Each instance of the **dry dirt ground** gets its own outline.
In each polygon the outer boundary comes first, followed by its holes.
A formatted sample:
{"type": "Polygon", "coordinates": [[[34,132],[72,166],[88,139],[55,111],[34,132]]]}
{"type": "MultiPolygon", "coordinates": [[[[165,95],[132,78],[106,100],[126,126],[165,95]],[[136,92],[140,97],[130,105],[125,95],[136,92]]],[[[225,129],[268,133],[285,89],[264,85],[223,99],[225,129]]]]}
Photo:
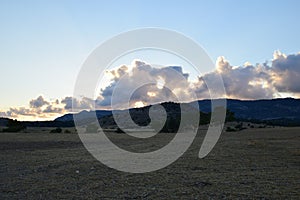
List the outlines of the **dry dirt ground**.
{"type": "MultiPolygon", "coordinates": [[[[33,130],[28,133],[0,133],[0,199],[224,199],[300,199],[300,128],[282,128],[247,129],[237,132],[226,132],[222,134],[220,139],[211,153],[202,160],[197,157],[205,130],[199,131],[196,139],[187,152],[179,159],[167,167],[157,171],[143,174],[133,174],[120,172],[105,166],[95,159],[87,152],[76,134],[51,134],[46,130],[33,130]]],[[[109,133],[111,139],[121,147],[138,151],[146,151],[161,147],[174,136],[171,134],[162,134],[150,141],[151,144],[146,144],[141,140],[133,140],[123,134],[109,133]]]]}

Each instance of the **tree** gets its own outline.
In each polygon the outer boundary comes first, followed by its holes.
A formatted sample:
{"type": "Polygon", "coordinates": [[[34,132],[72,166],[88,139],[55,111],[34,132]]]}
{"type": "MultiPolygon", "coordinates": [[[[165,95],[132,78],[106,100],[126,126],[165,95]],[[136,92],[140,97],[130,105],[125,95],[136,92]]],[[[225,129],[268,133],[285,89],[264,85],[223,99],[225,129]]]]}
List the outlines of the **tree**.
{"type": "Polygon", "coordinates": [[[234,112],[233,112],[228,109],[227,108],[226,115],[226,122],[231,122],[236,120],[235,117],[235,116],[234,112]]]}
{"type": "Polygon", "coordinates": [[[16,120],[9,120],[7,124],[7,128],[3,129],[3,132],[18,132],[27,128],[26,127],[24,124],[25,123],[20,122],[16,120]]]}
{"type": "Polygon", "coordinates": [[[170,133],[176,133],[178,131],[180,123],[180,116],[174,116],[172,117],[168,117],[161,131],[159,132],[170,133]]]}

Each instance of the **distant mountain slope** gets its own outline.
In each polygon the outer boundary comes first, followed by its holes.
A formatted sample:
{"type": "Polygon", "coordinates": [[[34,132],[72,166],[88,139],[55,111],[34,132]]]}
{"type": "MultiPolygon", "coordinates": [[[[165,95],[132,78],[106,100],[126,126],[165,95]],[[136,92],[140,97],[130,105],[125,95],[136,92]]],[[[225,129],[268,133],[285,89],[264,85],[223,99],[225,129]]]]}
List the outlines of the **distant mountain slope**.
{"type": "MultiPolygon", "coordinates": [[[[291,119],[300,119],[300,99],[286,98],[282,99],[258,100],[243,100],[227,99],[227,109],[235,113],[236,118],[243,119],[271,120],[276,119],[284,118],[291,119]]],[[[206,112],[210,112],[211,108],[210,104],[210,100],[199,100],[198,103],[201,111],[206,112]]]]}
{"type": "Polygon", "coordinates": [[[8,118],[4,118],[0,117],[0,126],[6,126],[9,120],[8,118]]]}
{"type": "MultiPolygon", "coordinates": [[[[227,99],[227,109],[235,113],[236,119],[244,121],[251,121],[260,123],[261,122],[275,125],[292,126],[300,126],[300,99],[285,98],[283,99],[259,100],[243,100],[227,99]]],[[[31,121],[23,122],[26,126],[33,127],[69,127],[74,126],[73,115],[83,123],[89,123],[94,120],[95,114],[99,120],[99,122],[105,126],[116,126],[112,115],[112,111],[104,110],[98,110],[96,111],[83,111],[73,114],[66,114],[57,118],[53,121],[31,121]]],[[[150,106],[147,106],[143,108],[135,108],[129,109],[132,118],[137,124],[144,125],[149,123],[150,119],[148,113],[150,106]]],[[[173,117],[180,114],[179,104],[169,102],[159,104],[167,109],[168,117],[173,117]]],[[[199,100],[198,103],[200,111],[206,113],[211,112],[211,100],[199,100]]],[[[5,118],[0,118],[0,126],[6,126],[9,119],[5,118]]],[[[115,111],[119,115],[123,115],[126,110],[124,111],[115,111]]],[[[195,104],[191,103],[195,109],[198,109],[195,101],[195,104]]]]}
{"type": "Polygon", "coordinates": [[[228,109],[236,113],[236,117],[246,119],[273,120],[271,119],[288,118],[292,119],[295,118],[299,118],[300,120],[300,99],[297,99],[288,98],[284,99],[262,100],[250,101],[228,100],[228,109]]]}
{"type": "MultiPolygon", "coordinates": [[[[62,116],[55,119],[54,121],[58,121],[62,122],[73,121],[73,115],[76,115],[77,119],[82,120],[88,119],[90,118],[94,118],[95,114],[95,111],[87,111],[85,110],[75,114],[66,114],[62,116]]],[[[112,113],[112,111],[102,110],[97,110],[96,113],[97,118],[101,118],[105,116],[113,114],[112,113]]]]}
{"type": "MultiPolygon", "coordinates": [[[[227,99],[227,109],[235,113],[235,118],[242,120],[246,120],[259,122],[263,122],[274,123],[280,125],[300,125],[300,99],[285,98],[283,99],[257,100],[245,100],[227,99]]],[[[130,109],[131,116],[135,121],[139,122],[144,125],[144,121],[149,121],[148,112],[149,106],[148,107],[130,109]]],[[[102,110],[97,110],[96,113],[98,119],[100,119],[104,123],[113,124],[111,114],[112,116],[112,111],[102,110]]],[[[83,111],[76,114],[77,119],[82,120],[87,122],[95,116],[95,111],[83,111]]],[[[207,113],[211,112],[211,100],[199,100],[198,103],[200,111],[207,113]]],[[[170,102],[166,102],[161,104],[170,112],[174,114],[180,112],[178,109],[176,104],[170,102]]],[[[73,114],[67,114],[54,120],[57,122],[64,122],[73,121],[73,114]]],[[[121,113],[125,111],[117,111],[121,113]]]]}

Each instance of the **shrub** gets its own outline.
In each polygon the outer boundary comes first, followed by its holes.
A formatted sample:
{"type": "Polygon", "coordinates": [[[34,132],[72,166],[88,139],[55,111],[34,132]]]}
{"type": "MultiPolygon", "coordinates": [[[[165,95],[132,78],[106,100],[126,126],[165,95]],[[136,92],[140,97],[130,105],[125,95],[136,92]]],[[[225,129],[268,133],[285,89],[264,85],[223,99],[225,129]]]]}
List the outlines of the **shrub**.
{"type": "Polygon", "coordinates": [[[51,130],[50,133],[61,133],[62,131],[62,129],[58,127],[58,128],[51,130]]]}
{"type": "Polygon", "coordinates": [[[226,132],[235,132],[236,130],[236,129],[231,127],[227,127],[226,132]]]}
{"type": "Polygon", "coordinates": [[[241,130],[243,127],[243,123],[240,123],[236,125],[235,128],[241,130]]]}
{"type": "Polygon", "coordinates": [[[122,129],[118,127],[116,131],[116,133],[125,133],[122,129]]]}
{"type": "Polygon", "coordinates": [[[71,133],[71,130],[70,132],[67,128],[64,132],[65,133],[71,133]]]}

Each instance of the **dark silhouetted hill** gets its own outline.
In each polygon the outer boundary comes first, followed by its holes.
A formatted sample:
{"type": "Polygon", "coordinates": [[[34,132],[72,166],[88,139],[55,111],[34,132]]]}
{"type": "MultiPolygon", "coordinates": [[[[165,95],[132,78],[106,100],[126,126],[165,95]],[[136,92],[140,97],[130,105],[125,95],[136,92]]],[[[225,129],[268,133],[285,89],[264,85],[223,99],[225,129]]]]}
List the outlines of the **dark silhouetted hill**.
{"type": "MultiPolygon", "coordinates": [[[[286,98],[281,99],[259,100],[243,100],[227,99],[227,109],[234,113],[235,119],[239,121],[248,121],[258,123],[266,123],[271,125],[294,126],[300,126],[300,99],[286,98]]],[[[25,126],[30,127],[69,127],[74,126],[73,116],[75,115],[78,120],[83,124],[87,124],[93,122],[96,115],[101,126],[112,128],[116,126],[116,124],[112,115],[112,111],[104,110],[99,110],[95,111],[83,111],[73,114],[66,114],[57,118],[53,121],[46,121],[24,122],[25,126]]],[[[144,126],[150,123],[149,112],[150,105],[142,108],[135,108],[129,109],[129,112],[133,121],[139,125],[144,126]]],[[[199,107],[193,105],[195,109],[200,110],[202,124],[206,124],[209,123],[211,108],[211,100],[199,100],[198,103],[199,107]]],[[[178,118],[181,112],[179,104],[171,102],[167,102],[159,104],[164,107],[167,113],[168,118],[178,118]]],[[[0,126],[6,126],[9,119],[5,118],[0,118],[0,126]]],[[[122,116],[127,110],[114,111],[118,115],[122,116]]],[[[188,103],[183,105],[189,105],[188,103]]]]}

